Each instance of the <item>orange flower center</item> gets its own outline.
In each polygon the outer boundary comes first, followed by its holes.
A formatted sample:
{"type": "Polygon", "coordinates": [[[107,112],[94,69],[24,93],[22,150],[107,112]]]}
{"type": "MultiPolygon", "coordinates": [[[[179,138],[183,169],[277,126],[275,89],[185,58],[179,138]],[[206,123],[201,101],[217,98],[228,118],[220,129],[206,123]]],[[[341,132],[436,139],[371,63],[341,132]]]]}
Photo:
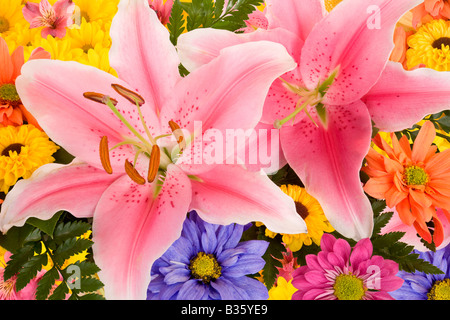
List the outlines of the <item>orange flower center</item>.
{"type": "Polygon", "coordinates": [[[423,168],[416,166],[410,166],[406,168],[405,169],[403,176],[403,180],[408,186],[415,185],[426,185],[428,181],[428,175],[423,168]]]}
{"type": "Polygon", "coordinates": [[[9,22],[6,18],[2,17],[0,17],[0,33],[2,33],[8,31],[10,27],[9,22]]]}

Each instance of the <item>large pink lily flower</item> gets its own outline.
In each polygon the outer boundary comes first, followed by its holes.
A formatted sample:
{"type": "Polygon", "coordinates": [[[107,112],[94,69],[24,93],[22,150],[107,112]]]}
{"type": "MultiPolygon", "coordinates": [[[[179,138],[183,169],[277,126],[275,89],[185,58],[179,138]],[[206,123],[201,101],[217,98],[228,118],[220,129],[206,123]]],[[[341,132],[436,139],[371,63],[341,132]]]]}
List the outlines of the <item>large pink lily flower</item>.
{"type": "Polygon", "coordinates": [[[144,299],[149,281],[151,264],[179,237],[186,213],[194,208],[204,220],[215,224],[246,223],[261,220],[274,231],[291,233],[306,232],[306,226],[295,210],[295,204],[265,175],[248,171],[236,164],[196,163],[192,145],[209,148],[212,142],[204,137],[210,128],[222,133],[229,129],[251,129],[259,122],[265,97],[271,84],[276,77],[294,68],[295,64],[283,46],[267,41],[228,48],[217,58],[184,78],[180,77],[178,67],[180,62],[167,30],[160,22],[146,0],[122,0],[111,26],[112,47],[110,54],[110,63],[120,75],[120,79],[100,70],[74,62],[54,61],[27,62],[15,84],[22,100],[52,139],[77,158],[69,165],[51,164],[39,168],[31,178],[19,181],[9,193],[2,206],[0,226],[3,233],[11,227],[23,225],[30,216],[48,220],[57,210],[67,210],[77,217],[93,217],[93,249],[96,262],[101,269],[99,275],[105,286],[106,299],[144,299]],[[196,122],[201,122],[202,132],[194,132],[196,122]],[[193,138],[184,132],[196,133],[193,138]]]}
{"type": "Polygon", "coordinates": [[[321,204],[328,219],[338,232],[354,240],[370,237],[373,227],[373,213],[369,201],[362,188],[359,173],[363,160],[369,149],[373,122],[380,130],[395,131],[410,127],[426,115],[446,109],[449,101],[450,75],[427,69],[406,72],[399,63],[387,62],[393,48],[393,35],[396,23],[404,13],[418,4],[422,0],[352,0],[342,1],[327,15],[320,0],[266,0],[266,7],[269,24],[268,30],[259,29],[252,33],[238,34],[222,30],[197,29],[178,38],[178,48],[183,65],[191,71],[208,62],[224,48],[238,44],[266,39],[283,44],[298,64],[297,68],[285,74],[273,83],[267,97],[261,122],[280,128],[280,139],[285,158],[303,182],[308,190],[321,204]]]}

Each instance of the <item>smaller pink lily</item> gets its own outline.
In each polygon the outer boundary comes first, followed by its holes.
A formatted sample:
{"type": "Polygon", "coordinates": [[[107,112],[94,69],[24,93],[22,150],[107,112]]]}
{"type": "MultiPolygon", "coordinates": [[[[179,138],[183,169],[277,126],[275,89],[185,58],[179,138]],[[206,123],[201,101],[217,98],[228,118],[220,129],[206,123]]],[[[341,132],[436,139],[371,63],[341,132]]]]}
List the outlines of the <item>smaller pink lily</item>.
{"type": "Polygon", "coordinates": [[[169,21],[174,0],[165,0],[167,1],[161,0],[148,0],[150,6],[157,14],[158,18],[161,22],[161,23],[165,25],[169,23],[169,21]]]}
{"type": "Polygon", "coordinates": [[[44,27],[41,32],[42,37],[45,38],[49,35],[60,38],[64,37],[66,33],[66,27],[73,25],[73,20],[72,16],[74,12],[75,6],[72,0],[58,0],[53,6],[46,0],[42,0],[39,4],[30,2],[26,3],[22,10],[24,17],[30,24],[30,28],[44,27]]]}

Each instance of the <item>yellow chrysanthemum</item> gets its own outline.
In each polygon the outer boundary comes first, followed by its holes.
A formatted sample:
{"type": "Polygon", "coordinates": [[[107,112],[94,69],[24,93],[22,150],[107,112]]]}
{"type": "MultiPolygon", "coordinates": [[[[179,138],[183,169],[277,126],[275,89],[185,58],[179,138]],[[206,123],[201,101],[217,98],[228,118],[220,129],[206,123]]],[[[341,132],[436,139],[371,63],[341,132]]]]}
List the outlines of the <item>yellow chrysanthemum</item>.
{"type": "Polygon", "coordinates": [[[80,26],[76,28],[69,29],[67,33],[66,37],[70,38],[71,48],[80,48],[86,53],[97,45],[107,48],[111,46],[111,39],[108,32],[110,23],[105,23],[94,21],[89,23],[83,20],[80,26]]]}
{"type": "Polygon", "coordinates": [[[276,285],[271,288],[268,292],[269,296],[268,300],[291,300],[292,296],[298,289],[293,286],[292,284],[292,280],[288,281],[286,281],[286,279],[282,277],[278,277],[276,285]]]}
{"type": "MultiPolygon", "coordinates": [[[[290,250],[294,252],[300,250],[303,245],[311,245],[313,241],[315,244],[320,245],[321,238],[324,232],[331,232],[335,230],[328,221],[324,214],[322,209],[318,201],[306,192],[304,188],[294,185],[282,185],[280,189],[294,200],[298,214],[303,218],[306,224],[308,232],[299,234],[282,234],[282,240],[290,250]]],[[[266,228],[265,235],[274,238],[277,234],[266,228]]],[[[261,225],[258,222],[257,225],[261,225]]]]}
{"type": "Polygon", "coordinates": [[[77,57],[75,61],[88,65],[92,66],[109,73],[117,77],[117,72],[110,66],[109,61],[109,48],[105,48],[98,44],[94,48],[89,50],[88,53],[77,57]]]}
{"type": "Polygon", "coordinates": [[[51,54],[51,58],[58,60],[69,61],[74,60],[83,55],[84,51],[80,48],[72,48],[71,44],[70,39],[66,38],[55,38],[51,36],[46,37],[48,38],[41,38],[33,44],[37,47],[41,47],[45,50],[51,54]]]}
{"type": "Polygon", "coordinates": [[[429,68],[439,71],[450,71],[450,21],[440,19],[438,20],[432,20],[419,28],[416,33],[410,36],[407,41],[409,48],[406,53],[407,64],[407,68],[410,69],[422,64],[429,68]]]}
{"type": "Polygon", "coordinates": [[[90,0],[75,0],[74,2],[76,6],[74,15],[76,24],[81,24],[83,18],[88,22],[97,21],[101,20],[104,22],[111,21],[117,11],[117,6],[120,0],[98,0],[94,1],[90,0]]]}
{"type": "Polygon", "coordinates": [[[8,193],[9,188],[15,184],[19,178],[29,178],[34,171],[39,167],[45,164],[53,162],[55,159],[51,156],[60,148],[50,140],[46,134],[32,125],[23,125],[18,127],[10,126],[0,128],[0,192],[8,193]]]}
{"type": "Polygon", "coordinates": [[[31,29],[27,27],[23,27],[10,33],[5,39],[6,43],[7,42],[10,53],[11,54],[17,47],[22,46],[24,49],[24,56],[26,62],[29,58],[32,51],[36,48],[35,44],[39,42],[42,38],[41,35],[41,31],[37,28],[31,29]]]}
{"type": "Polygon", "coordinates": [[[0,0],[0,34],[4,37],[8,36],[13,30],[17,30],[18,28],[22,28],[27,25],[27,21],[23,18],[22,9],[23,5],[21,0],[0,0]]]}

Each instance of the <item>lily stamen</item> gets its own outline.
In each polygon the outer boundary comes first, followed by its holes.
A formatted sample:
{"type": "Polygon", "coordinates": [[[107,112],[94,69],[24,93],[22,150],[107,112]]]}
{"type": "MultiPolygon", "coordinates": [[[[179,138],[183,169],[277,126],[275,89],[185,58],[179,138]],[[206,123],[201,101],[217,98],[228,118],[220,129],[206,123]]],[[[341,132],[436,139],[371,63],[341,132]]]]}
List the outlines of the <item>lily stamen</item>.
{"type": "Polygon", "coordinates": [[[108,174],[112,174],[113,171],[111,165],[110,161],[108,144],[108,140],[107,136],[103,136],[100,141],[99,150],[101,163],[103,168],[108,174]]]}
{"type": "Polygon", "coordinates": [[[179,125],[173,121],[171,119],[169,122],[169,125],[175,137],[180,148],[180,152],[182,152],[186,146],[186,141],[184,137],[183,133],[179,125]]]}
{"type": "Polygon", "coordinates": [[[146,180],[142,177],[131,163],[127,160],[125,160],[125,171],[127,174],[132,180],[138,184],[142,185],[145,184],[146,180]]]}
{"type": "Polygon", "coordinates": [[[111,84],[111,87],[119,94],[123,97],[128,100],[132,103],[138,103],[141,107],[145,102],[144,98],[137,93],[122,86],[118,84],[111,84]]]}
{"type": "MultiPolygon", "coordinates": [[[[83,95],[86,98],[92,101],[102,104],[106,104],[106,102],[107,100],[105,95],[100,93],[92,92],[84,92],[83,95]]],[[[109,99],[114,105],[114,106],[118,104],[118,101],[115,99],[109,97],[109,99]]]]}
{"type": "Polygon", "coordinates": [[[158,172],[160,163],[160,149],[158,145],[154,145],[151,152],[149,165],[147,181],[150,182],[150,183],[154,181],[158,172]]]}

